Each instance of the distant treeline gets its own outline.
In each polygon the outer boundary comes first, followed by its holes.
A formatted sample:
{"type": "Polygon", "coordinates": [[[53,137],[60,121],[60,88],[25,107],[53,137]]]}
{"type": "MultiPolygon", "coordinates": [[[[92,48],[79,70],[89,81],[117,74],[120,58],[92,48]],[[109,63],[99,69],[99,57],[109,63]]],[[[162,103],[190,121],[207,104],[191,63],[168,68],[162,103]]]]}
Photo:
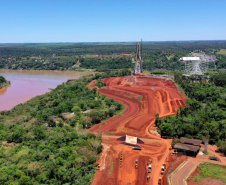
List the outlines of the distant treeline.
{"type": "MultiPolygon", "coordinates": [[[[0,69],[11,69],[44,70],[84,70],[91,69],[103,72],[106,71],[116,70],[124,68],[128,68],[133,69],[135,60],[136,44],[135,42],[129,42],[127,43],[76,43],[42,44],[22,44],[0,45],[0,69]],[[114,54],[124,54],[126,53],[131,53],[132,57],[118,57],[114,54]],[[93,57],[93,55],[98,55],[107,56],[109,57],[93,57]]],[[[218,59],[216,62],[216,67],[213,62],[208,63],[211,70],[220,69],[226,69],[226,55],[219,54],[220,48],[226,48],[226,41],[192,41],[188,42],[143,42],[142,47],[142,51],[143,69],[146,70],[151,71],[155,70],[168,71],[184,70],[184,63],[178,60],[183,56],[187,56],[189,52],[199,49],[203,50],[209,55],[216,55],[218,59]]]]}
{"type": "MultiPolygon", "coordinates": [[[[16,56],[16,55],[20,56],[41,55],[50,55],[55,54],[63,56],[81,55],[92,54],[97,54],[108,55],[114,53],[120,54],[121,53],[132,53],[136,51],[136,42],[115,42],[110,43],[60,43],[26,44],[0,44],[0,57],[9,56],[16,56]]],[[[226,41],[172,41],[168,42],[142,42],[142,52],[147,53],[145,52],[155,51],[190,50],[195,50],[199,49],[203,50],[210,49],[217,49],[226,48],[226,41]]]]}

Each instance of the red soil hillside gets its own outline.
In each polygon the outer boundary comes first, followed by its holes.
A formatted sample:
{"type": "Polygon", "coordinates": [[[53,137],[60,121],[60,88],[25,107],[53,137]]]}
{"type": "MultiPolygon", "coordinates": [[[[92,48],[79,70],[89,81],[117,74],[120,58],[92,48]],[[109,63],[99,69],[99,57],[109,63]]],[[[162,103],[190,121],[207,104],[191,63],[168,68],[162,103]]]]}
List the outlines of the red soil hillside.
{"type": "MultiPolygon", "coordinates": [[[[158,177],[160,176],[161,166],[164,162],[167,162],[169,151],[170,142],[154,135],[150,134],[150,128],[154,127],[155,115],[157,112],[161,118],[170,115],[174,115],[179,108],[180,105],[185,105],[186,98],[180,93],[175,85],[172,81],[168,80],[144,77],[130,76],[132,77],[113,77],[103,80],[107,87],[99,90],[100,93],[121,102],[125,107],[125,111],[97,125],[94,126],[89,130],[94,133],[99,131],[107,133],[112,132],[116,133],[116,135],[125,135],[125,134],[139,137],[146,143],[141,145],[143,150],[139,151],[134,151],[131,146],[121,144],[121,141],[115,140],[119,137],[113,136],[103,136],[102,141],[103,147],[103,151],[98,162],[100,165],[100,170],[96,173],[92,184],[113,184],[140,184],[158,184],[158,177]],[[147,163],[149,159],[152,159],[152,172],[148,174],[147,171],[147,163]],[[119,164],[121,152],[123,155],[123,160],[121,168],[119,164]],[[138,159],[138,169],[135,169],[135,160],[138,159]],[[147,183],[147,175],[150,175],[150,179],[147,183]]],[[[93,87],[93,83],[91,82],[90,86],[93,87]]]]}

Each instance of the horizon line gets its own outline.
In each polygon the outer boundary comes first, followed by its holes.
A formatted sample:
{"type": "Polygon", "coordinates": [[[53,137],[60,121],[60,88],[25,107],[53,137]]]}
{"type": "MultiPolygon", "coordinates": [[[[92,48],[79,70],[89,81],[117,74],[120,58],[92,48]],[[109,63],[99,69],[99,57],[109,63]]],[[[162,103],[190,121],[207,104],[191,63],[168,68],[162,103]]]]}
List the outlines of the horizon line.
{"type": "MultiPolygon", "coordinates": [[[[64,41],[66,42],[10,42],[0,43],[1,45],[4,44],[50,44],[67,43],[129,43],[140,42],[138,41],[86,41],[74,42],[70,42],[64,41]]],[[[157,41],[146,41],[142,40],[142,42],[188,42],[205,41],[226,41],[226,39],[222,39],[224,40],[173,40],[157,41]]]]}

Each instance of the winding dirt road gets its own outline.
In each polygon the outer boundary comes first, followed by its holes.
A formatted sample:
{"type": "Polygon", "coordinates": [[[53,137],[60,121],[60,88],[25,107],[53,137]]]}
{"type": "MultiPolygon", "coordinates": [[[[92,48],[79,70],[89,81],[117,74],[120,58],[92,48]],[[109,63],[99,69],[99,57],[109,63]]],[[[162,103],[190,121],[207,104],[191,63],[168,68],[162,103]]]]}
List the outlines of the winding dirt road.
{"type": "MultiPolygon", "coordinates": [[[[168,162],[170,142],[155,135],[150,134],[150,130],[156,130],[155,123],[155,115],[157,112],[161,118],[170,115],[175,115],[180,105],[185,105],[186,98],[180,93],[175,85],[172,81],[168,80],[144,77],[129,76],[131,77],[113,77],[103,80],[108,87],[97,90],[102,94],[121,102],[125,107],[124,112],[117,115],[93,127],[89,130],[94,133],[100,132],[107,133],[114,133],[114,135],[107,134],[102,136],[103,151],[98,162],[100,164],[100,168],[95,175],[92,184],[109,185],[113,185],[118,184],[122,185],[135,184],[139,185],[148,184],[158,185],[158,179],[161,175],[160,173],[162,164],[168,162]],[[141,138],[144,142],[144,144],[140,144],[143,150],[132,150],[132,147],[127,145],[121,144],[123,142],[116,139],[125,134],[141,138]],[[147,163],[150,158],[152,161],[152,169],[151,173],[147,173],[147,163]],[[138,168],[135,170],[135,160],[138,159],[138,168]],[[122,164],[120,168],[120,157],[123,154],[122,164]],[[149,182],[147,180],[147,175],[151,176],[149,182]]],[[[93,87],[94,82],[90,82],[90,87],[93,87]]]]}

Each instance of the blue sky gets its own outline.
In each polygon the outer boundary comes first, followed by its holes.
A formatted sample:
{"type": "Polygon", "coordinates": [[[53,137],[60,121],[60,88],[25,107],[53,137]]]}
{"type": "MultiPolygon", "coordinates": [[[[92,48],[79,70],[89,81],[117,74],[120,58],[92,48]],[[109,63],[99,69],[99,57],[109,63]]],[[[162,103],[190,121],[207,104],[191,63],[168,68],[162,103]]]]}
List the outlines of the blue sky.
{"type": "Polygon", "coordinates": [[[142,39],[146,41],[202,40],[226,40],[226,0],[0,0],[0,43],[57,42],[107,42],[130,41],[136,41],[142,39]]]}

